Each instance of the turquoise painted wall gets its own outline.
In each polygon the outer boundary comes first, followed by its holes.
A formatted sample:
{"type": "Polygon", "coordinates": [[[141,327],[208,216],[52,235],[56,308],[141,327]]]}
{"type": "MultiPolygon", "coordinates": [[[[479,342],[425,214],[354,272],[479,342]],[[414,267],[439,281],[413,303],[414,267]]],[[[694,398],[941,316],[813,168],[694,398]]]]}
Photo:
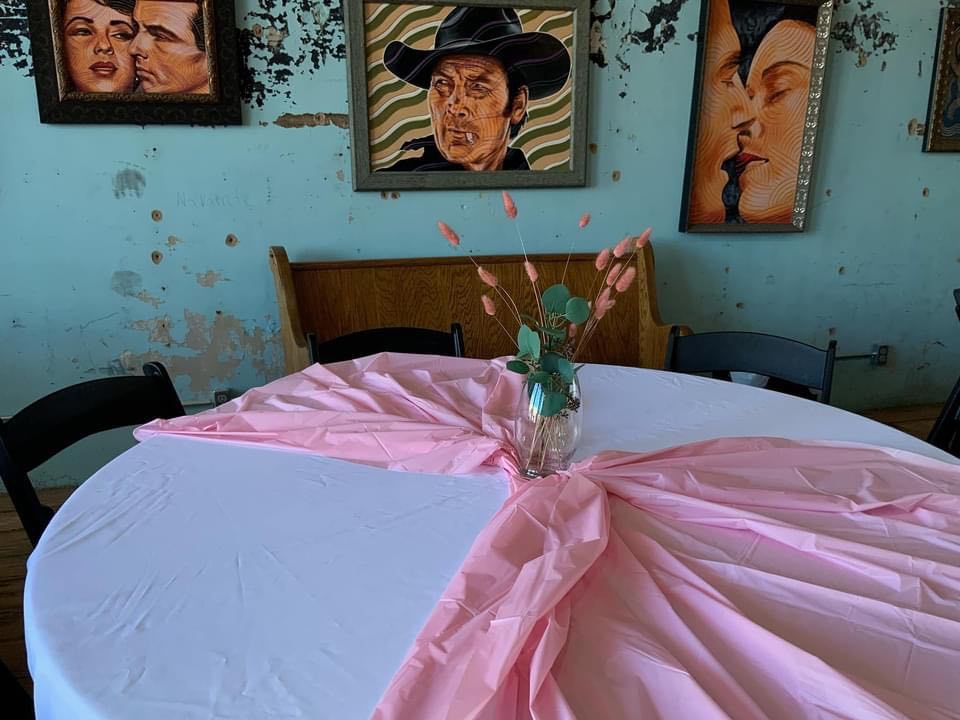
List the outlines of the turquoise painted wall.
{"type": "MultiPolygon", "coordinates": [[[[346,78],[338,7],[305,1],[237,0],[238,21],[249,49],[251,100],[245,104],[243,127],[221,128],[39,125],[22,28],[22,0],[0,0],[0,98],[0,127],[0,415],[9,415],[38,395],[79,380],[128,371],[155,357],[168,364],[185,401],[205,403],[215,388],[245,389],[276,377],[282,368],[274,293],[267,265],[267,246],[284,243],[293,259],[444,255],[434,222],[441,217],[460,230],[469,249],[485,253],[517,252],[494,192],[404,192],[394,199],[351,191],[348,132],[335,121],[308,127],[283,127],[287,113],[346,113],[346,78]]],[[[525,237],[532,251],[565,252],[581,211],[595,217],[579,250],[593,249],[653,225],[664,318],[705,330],[738,328],[783,334],[823,346],[836,336],[842,353],[866,353],[875,342],[892,345],[891,365],[879,370],[859,361],[840,365],[835,386],[837,404],[852,408],[936,401],[945,395],[960,368],[960,329],[952,312],[951,287],[960,286],[960,244],[957,239],[960,155],[923,155],[911,121],[925,120],[940,1],[877,0],[867,4],[841,0],[832,48],[809,232],[787,236],[702,236],[677,233],[699,9],[697,0],[639,0],[596,5],[591,87],[589,180],[586,189],[516,191],[525,237]]],[[[42,475],[49,482],[78,482],[128,439],[123,433],[85,447],[42,475]]]]}

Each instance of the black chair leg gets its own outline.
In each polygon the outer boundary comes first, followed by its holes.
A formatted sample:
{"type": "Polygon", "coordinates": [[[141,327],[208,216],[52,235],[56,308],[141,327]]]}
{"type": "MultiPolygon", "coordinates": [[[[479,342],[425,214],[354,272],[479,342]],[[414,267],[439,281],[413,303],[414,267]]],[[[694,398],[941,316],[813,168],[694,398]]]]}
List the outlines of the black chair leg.
{"type": "Polygon", "coordinates": [[[0,661],[0,707],[4,707],[3,717],[12,720],[34,720],[35,716],[33,702],[31,697],[8,668],[0,661]]]}

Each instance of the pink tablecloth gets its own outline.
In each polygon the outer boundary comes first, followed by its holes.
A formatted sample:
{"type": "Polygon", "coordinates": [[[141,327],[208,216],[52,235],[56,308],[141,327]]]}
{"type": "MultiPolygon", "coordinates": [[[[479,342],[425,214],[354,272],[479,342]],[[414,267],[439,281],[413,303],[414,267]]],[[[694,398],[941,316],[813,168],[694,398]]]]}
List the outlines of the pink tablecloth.
{"type": "MultiPolygon", "coordinates": [[[[514,480],[514,493],[480,536],[392,681],[374,715],[378,718],[581,718],[960,718],[960,469],[918,456],[870,447],[757,439],[724,439],[647,454],[606,452],[554,477],[528,483],[514,480]]],[[[513,470],[508,427],[519,384],[498,362],[382,355],[327,367],[316,366],[253,391],[213,412],[144,426],[137,437],[164,431],[280,445],[393,468],[464,474],[489,463],[513,470]]]]}

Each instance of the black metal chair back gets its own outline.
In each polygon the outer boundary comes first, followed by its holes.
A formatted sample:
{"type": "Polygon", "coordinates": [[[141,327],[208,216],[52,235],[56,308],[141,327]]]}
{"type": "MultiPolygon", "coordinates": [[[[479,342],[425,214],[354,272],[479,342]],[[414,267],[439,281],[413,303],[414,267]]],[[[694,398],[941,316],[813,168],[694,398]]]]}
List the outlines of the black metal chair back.
{"type": "Polygon", "coordinates": [[[35,716],[32,698],[4,663],[0,662],[0,707],[4,710],[3,717],[13,720],[33,720],[35,716]]]}
{"type": "MultiPolygon", "coordinates": [[[[927,438],[927,442],[955,456],[960,457],[960,379],[958,379],[927,438]]],[[[960,288],[952,290],[955,301],[955,312],[960,320],[960,288]]]]}
{"type": "Polygon", "coordinates": [[[670,336],[665,369],[685,373],[709,373],[716,377],[729,378],[729,372],[754,373],[772,378],[768,388],[828,403],[830,399],[837,341],[831,341],[826,350],[780,336],[746,332],[719,332],[695,334],[682,336],[675,327],[670,336]],[[819,391],[815,396],[809,390],[819,391]]]}
{"type": "Polygon", "coordinates": [[[464,357],[464,340],[463,329],[459,323],[453,323],[449,332],[420,328],[397,327],[379,328],[360,331],[318,343],[315,334],[308,333],[307,338],[310,351],[311,362],[324,364],[354,359],[382,352],[390,352],[439,355],[453,357],[464,357]]]}
{"type": "Polygon", "coordinates": [[[106,430],[145,423],[158,418],[166,419],[183,415],[184,410],[165,367],[156,361],[143,365],[144,376],[121,376],[88,381],[59,390],[32,403],[5,422],[0,421],[0,476],[31,542],[35,546],[53,514],[53,510],[41,503],[27,474],[58,453],[82,439],[106,430]]]}
{"type": "Polygon", "coordinates": [[[955,456],[960,457],[960,380],[959,378],[927,438],[927,442],[955,456]]]}

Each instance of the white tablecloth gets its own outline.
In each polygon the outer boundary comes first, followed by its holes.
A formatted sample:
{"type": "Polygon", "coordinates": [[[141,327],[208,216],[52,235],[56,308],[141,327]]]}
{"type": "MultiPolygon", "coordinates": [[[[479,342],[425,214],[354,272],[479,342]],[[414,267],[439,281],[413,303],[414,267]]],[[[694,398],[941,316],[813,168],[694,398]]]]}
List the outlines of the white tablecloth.
{"type": "MultiPolygon", "coordinates": [[[[506,498],[507,486],[502,476],[450,477],[386,471],[297,452],[179,437],[158,437],[129,450],[89,479],[58,512],[30,559],[24,602],[28,652],[39,720],[161,720],[213,718],[341,720],[367,718],[447,583],[451,579],[480,529],[506,498]]],[[[871,443],[954,461],[950,456],[893,429],[836,409],[757,388],[659,372],[590,365],[582,371],[586,419],[581,458],[605,449],[649,450],[722,436],[764,436],[871,443]]]]}

